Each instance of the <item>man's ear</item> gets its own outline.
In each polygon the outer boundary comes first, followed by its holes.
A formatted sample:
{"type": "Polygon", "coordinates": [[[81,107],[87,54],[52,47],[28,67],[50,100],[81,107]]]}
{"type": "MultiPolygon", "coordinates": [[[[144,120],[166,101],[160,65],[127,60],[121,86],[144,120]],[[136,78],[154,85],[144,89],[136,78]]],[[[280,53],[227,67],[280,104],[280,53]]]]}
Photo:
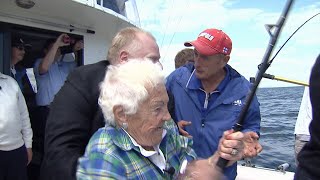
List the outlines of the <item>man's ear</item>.
{"type": "Polygon", "coordinates": [[[225,64],[227,64],[230,59],[230,55],[226,55],[225,54],[224,59],[225,64]]]}
{"type": "Polygon", "coordinates": [[[120,64],[126,62],[127,62],[127,61],[129,57],[129,53],[126,51],[121,51],[119,55],[119,62],[120,64]]]}
{"type": "Polygon", "coordinates": [[[115,105],[113,108],[114,117],[116,121],[117,122],[121,125],[123,123],[127,123],[127,117],[122,106],[120,105],[115,105]]]}

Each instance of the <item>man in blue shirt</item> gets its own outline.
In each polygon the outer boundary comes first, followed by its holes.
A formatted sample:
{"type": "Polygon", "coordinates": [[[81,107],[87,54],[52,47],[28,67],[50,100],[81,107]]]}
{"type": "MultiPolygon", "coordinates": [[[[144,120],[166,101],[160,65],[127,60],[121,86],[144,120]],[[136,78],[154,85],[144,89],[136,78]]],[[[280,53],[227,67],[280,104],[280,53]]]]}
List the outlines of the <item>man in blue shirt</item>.
{"type": "Polygon", "coordinates": [[[63,85],[68,75],[77,65],[75,60],[71,61],[62,54],[60,48],[70,45],[70,37],[66,34],[62,34],[57,38],[49,39],[45,42],[44,49],[44,57],[37,59],[34,65],[34,72],[37,84],[38,90],[36,96],[36,102],[37,106],[35,116],[32,122],[34,133],[34,158],[31,164],[33,170],[32,175],[35,180],[39,175],[40,166],[42,161],[44,149],[44,133],[46,122],[46,120],[50,110],[49,106],[53,100],[55,95],[56,95],[63,85]]]}
{"type": "MultiPolygon", "coordinates": [[[[188,47],[193,46],[195,55],[194,60],[194,68],[180,67],[170,74],[167,79],[166,85],[169,96],[174,103],[173,107],[170,111],[171,115],[178,124],[180,133],[185,136],[192,137],[194,141],[193,148],[198,156],[202,158],[208,158],[211,154],[217,150],[219,140],[222,136],[223,131],[230,129],[237,121],[240,112],[244,104],[247,95],[250,89],[250,83],[241,75],[228,64],[232,47],[232,42],[228,35],[221,30],[213,29],[207,29],[200,33],[197,39],[193,41],[184,43],[188,47]]],[[[245,153],[246,157],[252,157],[257,155],[263,149],[258,142],[261,117],[260,115],[259,104],[255,96],[247,113],[243,126],[243,131],[245,134],[245,153]]],[[[236,163],[223,171],[228,179],[235,179],[236,175],[236,163]]]]}
{"type": "Polygon", "coordinates": [[[48,39],[44,47],[44,51],[45,55],[44,57],[36,60],[34,67],[34,71],[38,87],[38,91],[36,97],[36,101],[38,106],[49,106],[53,100],[55,95],[60,89],[64,83],[69,72],[76,67],[75,61],[71,62],[65,62],[61,55],[60,47],[69,45],[69,42],[65,43],[62,39],[68,36],[66,34],[62,34],[56,39],[48,39]]]}

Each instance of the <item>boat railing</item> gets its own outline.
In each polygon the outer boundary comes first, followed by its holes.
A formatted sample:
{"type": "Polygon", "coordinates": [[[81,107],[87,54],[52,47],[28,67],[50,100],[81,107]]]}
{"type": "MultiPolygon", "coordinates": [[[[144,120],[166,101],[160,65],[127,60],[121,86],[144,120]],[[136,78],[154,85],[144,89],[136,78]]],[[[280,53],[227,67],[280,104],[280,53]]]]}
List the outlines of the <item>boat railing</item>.
{"type": "Polygon", "coordinates": [[[281,172],[286,172],[290,166],[290,164],[288,163],[284,163],[280,165],[275,169],[278,170],[281,172]]]}

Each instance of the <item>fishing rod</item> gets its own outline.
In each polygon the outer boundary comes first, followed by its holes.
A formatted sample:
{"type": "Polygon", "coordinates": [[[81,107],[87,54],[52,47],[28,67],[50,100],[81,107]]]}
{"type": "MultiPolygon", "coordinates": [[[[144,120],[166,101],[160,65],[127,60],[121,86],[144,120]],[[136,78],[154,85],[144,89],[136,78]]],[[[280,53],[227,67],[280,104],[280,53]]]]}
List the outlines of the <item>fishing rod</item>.
{"type": "MultiPolygon", "coordinates": [[[[273,25],[269,24],[265,26],[270,36],[270,39],[269,44],[264,55],[261,63],[255,78],[255,82],[253,83],[249,92],[245,100],[244,106],[241,110],[237,123],[233,126],[234,131],[240,131],[242,128],[243,123],[248,110],[251,103],[254,97],[255,93],[262,78],[264,73],[265,73],[269,66],[268,62],[275,45],[278,39],[280,33],[287,17],[294,0],[288,0],[279,19],[278,20],[277,24],[273,25]],[[274,29],[274,32],[270,31],[274,29]]],[[[224,159],[220,157],[216,165],[222,169],[227,166],[228,160],[224,159]]]]}
{"type": "Polygon", "coordinates": [[[277,80],[290,83],[299,85],[308,86],[309,86],[309,84],[301,81],[292,80],[285,78],[277,76],[276,76],[269,74],[265,73],[264,72],[263,77],[266,78],[273,80],[277,80]]]}
{"type": "MultiPolygon", "coordinates": [[[[320,13],[317,13],[308,19],[295,30],[283,44],[275,54],[272,59],[268,62],[268,65],[269,67],[275,58],[286,44],[298,31],[301,28],[308,22],[315,17],[319,15],[320,15],[320,13]]],[[[304,82],[292,80],[285,78],[280,77],[276,77],[276,76],[264,73],[263,76],[265,78],[271,79],[273,80],[277,80],[290,83],[296,84],[298,85],[309,86],[309,84],[304,82]]],[[[260,65],[258,65],[258,68],[260,68],[260,65]]]]}

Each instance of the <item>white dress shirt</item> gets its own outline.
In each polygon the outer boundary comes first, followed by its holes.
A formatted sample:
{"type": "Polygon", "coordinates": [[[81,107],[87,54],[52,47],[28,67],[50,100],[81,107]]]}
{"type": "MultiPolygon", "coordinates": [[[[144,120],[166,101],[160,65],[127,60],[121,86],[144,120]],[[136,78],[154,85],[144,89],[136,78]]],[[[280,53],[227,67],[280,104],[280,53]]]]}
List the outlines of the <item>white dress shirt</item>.
{"type": "Polygon", "coordinates": [[[0,72],[0,150],[5,151],[10,151],[21,147],[24,143],[27,148],[32,148],[32,138],[33,134],[31,128],[29,115],[25,100],[17,83],[12,77],[5,75],[0,72]]]}
{"type": "Polygon", "coordinates": [[[299,113],[296,121],[294,134],[305,135],[310,135],[309,132],[309,125],[312,119],[312,108],[310,100],[309,91],[309,87],[305,87],[304,93],[302,98],[299,113]]]}

